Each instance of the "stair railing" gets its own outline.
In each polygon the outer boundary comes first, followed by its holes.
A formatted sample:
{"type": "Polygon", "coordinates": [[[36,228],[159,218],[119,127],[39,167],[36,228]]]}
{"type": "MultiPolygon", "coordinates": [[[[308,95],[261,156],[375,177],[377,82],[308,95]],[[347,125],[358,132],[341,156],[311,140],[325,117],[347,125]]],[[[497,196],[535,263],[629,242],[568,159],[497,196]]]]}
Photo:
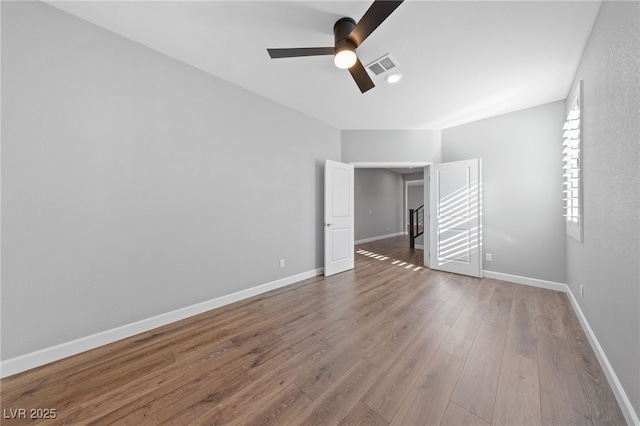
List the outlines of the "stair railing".
{"type": "Polygon", "coordinates": [[[424,204],[416,209],[409,209],[409,226],[410,246],[411,250],[415,248],[415,239],[424,233],[424,204]]]}

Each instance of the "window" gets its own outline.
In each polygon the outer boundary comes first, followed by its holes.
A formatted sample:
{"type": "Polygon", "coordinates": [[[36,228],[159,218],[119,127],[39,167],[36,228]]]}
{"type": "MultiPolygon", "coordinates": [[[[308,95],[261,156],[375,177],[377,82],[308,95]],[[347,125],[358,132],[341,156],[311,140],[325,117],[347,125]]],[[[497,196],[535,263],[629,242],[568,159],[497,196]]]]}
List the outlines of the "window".
{"type": "Polygon", "coordinates": [[[582,121],[581,112],[581,103],[582,81],[579,81],[577,85],[571,93],[567,101],[568,108],[566,121],[563,127],[563,175],[565,188],[564,206],[566,222],[566,230],[567,234],[578,241],[582,241],[582,207],[581,162],[582,157],[581,152],[581,125],[582,121]]]}

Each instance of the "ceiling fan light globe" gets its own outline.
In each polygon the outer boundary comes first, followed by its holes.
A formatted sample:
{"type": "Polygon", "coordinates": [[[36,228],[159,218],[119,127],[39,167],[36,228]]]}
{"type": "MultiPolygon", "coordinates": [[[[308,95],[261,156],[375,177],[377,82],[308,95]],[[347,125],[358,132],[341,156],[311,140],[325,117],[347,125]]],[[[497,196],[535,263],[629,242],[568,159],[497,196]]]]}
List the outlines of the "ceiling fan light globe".
{"type": "Polygon", "coordinates": [[[338,68],[343,69],[347,69],[351,67],[356,63],[357,59],[357,54],[352,50],[348,49],[344,49],[337,52],[334,57],[334,63],[338,68]]]}

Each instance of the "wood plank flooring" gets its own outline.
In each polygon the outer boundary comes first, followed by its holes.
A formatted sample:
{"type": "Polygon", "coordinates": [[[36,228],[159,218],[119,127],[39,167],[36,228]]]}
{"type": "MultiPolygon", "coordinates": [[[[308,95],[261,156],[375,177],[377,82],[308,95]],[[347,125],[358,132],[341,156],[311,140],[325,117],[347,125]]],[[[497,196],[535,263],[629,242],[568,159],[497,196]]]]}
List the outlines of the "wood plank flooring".
{"type": "Polygon", "coordinates": [[[489,279],[478,279],[434,271],[421,267],[422,250],[410,251],[405,236],[356,246],[356,269],[331,277],[318,277],[230,305],[5,379],[0,382],[3,414],[2,424],[109,424],[130,425],[189,424],[462,425],[621,425],[626,423],[603,373],[565,294],[489,279]],[[10,419],[20,409],[56,409],[55,420],[10,419]]]}

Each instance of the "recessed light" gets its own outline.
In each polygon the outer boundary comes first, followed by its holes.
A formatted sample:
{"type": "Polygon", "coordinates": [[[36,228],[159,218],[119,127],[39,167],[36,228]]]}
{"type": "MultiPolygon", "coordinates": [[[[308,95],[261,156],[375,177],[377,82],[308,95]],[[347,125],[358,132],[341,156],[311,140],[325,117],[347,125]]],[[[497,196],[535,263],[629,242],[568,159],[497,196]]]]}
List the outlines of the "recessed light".
{"type": "Polygon", "coordinates": [[[386,79],[387,82],[392,84],[396,83],[402,79],[402,74],[400,73],[394,73],[387,76],[386,79]]]}

